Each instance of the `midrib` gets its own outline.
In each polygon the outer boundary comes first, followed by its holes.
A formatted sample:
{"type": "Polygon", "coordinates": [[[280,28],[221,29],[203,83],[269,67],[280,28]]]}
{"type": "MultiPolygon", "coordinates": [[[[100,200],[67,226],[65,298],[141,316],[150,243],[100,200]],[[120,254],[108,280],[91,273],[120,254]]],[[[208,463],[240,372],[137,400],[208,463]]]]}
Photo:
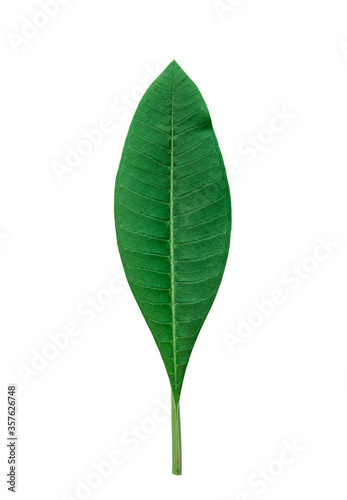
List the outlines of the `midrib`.
{"type": "Polygon", "coordinates": [[[172,336],[174,372],[174,380],[175,392],[174,396],[176,397],[177,387],[177,378],[176,353],[176,331],[175,308],[175,290],[174,267],[174,232],[173,223],[174,219],[173,212],[173,171],[174,157],[173,150],[174,128],[174,122],[173,118],[174,114],[174,74],[175,62],[173,63],[172,82],[172,95],[171,118],[171,157],[170,180],[170,249],[171,271],[171,289],[172,311],[172,336]]]}

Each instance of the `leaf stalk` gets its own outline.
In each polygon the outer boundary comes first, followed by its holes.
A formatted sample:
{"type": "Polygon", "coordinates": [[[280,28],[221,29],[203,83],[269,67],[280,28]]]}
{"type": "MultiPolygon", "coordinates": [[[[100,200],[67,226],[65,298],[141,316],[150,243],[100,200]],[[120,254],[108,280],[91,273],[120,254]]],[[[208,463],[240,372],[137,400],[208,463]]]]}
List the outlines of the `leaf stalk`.
{"type": "Polygon", "coordinates": [[[171,394],[171,406],[172,428],[172,473],[175,475],[182,475],[182,458],[181,435],[180,408],[179,401],[177,404],[172,393],[171,394]]]}

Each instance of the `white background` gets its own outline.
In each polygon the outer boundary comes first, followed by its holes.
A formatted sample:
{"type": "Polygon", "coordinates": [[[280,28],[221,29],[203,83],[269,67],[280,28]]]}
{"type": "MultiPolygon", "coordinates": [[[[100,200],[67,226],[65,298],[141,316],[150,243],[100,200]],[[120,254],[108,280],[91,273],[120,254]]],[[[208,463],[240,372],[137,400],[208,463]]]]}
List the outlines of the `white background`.
{"type": "Polygon", "coordinates": [[[58,7],[52,18],[42,17],[38,1],[20,0],[1,4],[1,170],[0,189],[1,419],[1,497],[12,498],[6,487],[6,384],[17,384],[18,500],[94,498],[100,500],[119,498],[246,500],[257,498],[289,500],[346,498],[347,401],[346,272],[347,3],[343,0],[266,0],[222,1],[228,9],[217,9],[212,0],[134,0],[127,2],[72,0],[58,7]],[[160,407],[169,395],[169,383],[156,346],[126,283],[113,275],[122,275],[113,222],[114,180],[127,130],[141,93],[174,57],[199,87],[208,105],[228,171],[233,209],[233,228],[229,258],[219,293],[195,347],[186,375],[181,401],[183,452],[183,476],[171,476],[170,418],[160,407]],[[105,118],[109,128],[101,144],[92,147],[78,165],[58,178],[55,163],[66,164],[67,149],[80,147],[84,130],[96,129],[105,118]],[[75,337],[59,336],[67,345],[52,352],[55,357],[37,366],[37,357],[50,351],[51,338],[75,322],[79,330],[75,337]],[[95,475],[95,463],[105,462],[119,450],[123,459],[106,479],[95,475]],[[268,318],[258,314],[254,301],[267,301],[277,288],[282,304],[268,305],[268,318]],[[281,111],[292,117],[276,134],[266,130],[281,111]],[[245,153],[245,144],[256,136],[262,150],[245,153]],[[300,450],[295,458],[282,450],[295,440],[300,450]],[[18,38],[30,32],[27,19],[46,25],[31,31],[31,38],[18,38]],[[94,486],[83,494],[75,489],[82,480],[94,486]],[[98,313],[86,313],[91,298],[96,298],[98,313]],[[262,468],[268,470],[268,479],[253,484],[262,468]],[[127,439],[138,425],[143,441],[127,439]],[[321,241],[333,243],[330,254],[320,248],[321,241]],[[294,279],[295,265],[307,270],[294,279]],[[240,330],[242,320],[254,325],[240,330]],[[112,282],[113,292],[104,292],[112,282]]]}

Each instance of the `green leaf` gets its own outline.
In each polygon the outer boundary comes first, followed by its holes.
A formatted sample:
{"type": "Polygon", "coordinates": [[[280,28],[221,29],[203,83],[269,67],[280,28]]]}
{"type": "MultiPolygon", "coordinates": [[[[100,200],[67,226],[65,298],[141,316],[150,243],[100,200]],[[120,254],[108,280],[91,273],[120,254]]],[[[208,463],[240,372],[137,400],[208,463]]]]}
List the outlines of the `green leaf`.
{"type": "Polygon", "coordinates": [[[179,401],[186,368],[196,339],[216,296],[224,271],[229,248],[231,225],[231,211],[229,187],[222,157],[212,125],[208,109],[197,87],[174,60],[159,76],[145,93],[136,110],[126,139],[116,180],[115,195],[115,219],[118,247],[128,282],[162,356],[171,385],[173,410],[173,428],[179,435],[173,435],[174,443],[173,449],[176,473],[180,474],[180,430],[179,401]]]}

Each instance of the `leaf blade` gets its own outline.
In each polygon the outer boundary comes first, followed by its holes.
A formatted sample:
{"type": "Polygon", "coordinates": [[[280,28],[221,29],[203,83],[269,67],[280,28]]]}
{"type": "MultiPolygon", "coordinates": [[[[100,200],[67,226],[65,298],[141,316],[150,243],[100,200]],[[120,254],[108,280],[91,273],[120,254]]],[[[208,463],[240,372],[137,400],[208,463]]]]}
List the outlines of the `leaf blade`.
{"type": "Polygon", "coordinates": [[[231,222],[230,194],[224,165],[207,107],[197,87],[174,60],[149,88],[138,105],[126,139],[116,180],[115,195],[115,217],[118,246],[125,271],[131,289],[159,349],[167,371],[175,401],[179,401],[185,371],[196,339],[215,298],[223,275],[229,249],[231,222]]]}

